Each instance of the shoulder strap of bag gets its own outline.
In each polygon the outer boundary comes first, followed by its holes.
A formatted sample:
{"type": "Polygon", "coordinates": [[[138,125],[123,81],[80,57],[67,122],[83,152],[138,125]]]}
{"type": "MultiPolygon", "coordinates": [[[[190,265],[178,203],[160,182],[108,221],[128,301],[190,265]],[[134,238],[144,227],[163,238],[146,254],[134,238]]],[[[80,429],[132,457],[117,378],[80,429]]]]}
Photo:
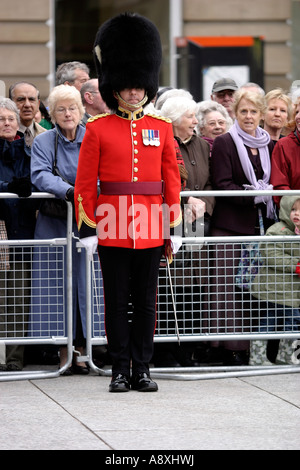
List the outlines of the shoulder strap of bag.
{"type": "Polygon", "coordinates": [[[53,167],[53,174],[55,174],[58,176],[65,182],[72,186],[74,186],[74,184],[70,182],[64,177],[62,176],[57,167],[57,156],[58,138],[58,133],[56,130],[55,143],[55,151],[53,167]]]}

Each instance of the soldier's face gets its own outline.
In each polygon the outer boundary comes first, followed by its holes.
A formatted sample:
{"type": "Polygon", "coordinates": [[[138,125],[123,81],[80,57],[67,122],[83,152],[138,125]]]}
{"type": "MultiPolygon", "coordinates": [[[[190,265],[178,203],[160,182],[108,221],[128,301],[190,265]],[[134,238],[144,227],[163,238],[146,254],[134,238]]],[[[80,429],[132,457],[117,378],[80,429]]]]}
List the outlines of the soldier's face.
{"type": "MultiPolygon", "coordinates": [[[[125,88],[119,92],[119,94],[122,99],[128,105],[128,109],[131,110],[131,106],[133,107],[132,109],[135,109],[135,107],[138,103],[142,101],[145,95],[145,91],[144,89],[136,88],[125,88]]],[[[123,102],[122,105],[124,105],[123,102]]]]}

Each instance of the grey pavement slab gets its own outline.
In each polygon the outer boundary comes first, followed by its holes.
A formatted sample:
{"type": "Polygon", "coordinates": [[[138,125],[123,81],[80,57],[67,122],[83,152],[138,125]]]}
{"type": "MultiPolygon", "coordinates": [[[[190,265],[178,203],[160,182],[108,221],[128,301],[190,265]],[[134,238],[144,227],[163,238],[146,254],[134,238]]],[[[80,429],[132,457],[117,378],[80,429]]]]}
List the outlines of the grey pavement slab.
{"type": "Polygon", "coordinates": [[[27,450],[97,450],[107,451],[154,450],[184,451],[211,450],[241,450],[254,449],[277,450],[298,450],[300,446],[300,373],[290,374],[188,381],[180,380],[156,379],[160,390],[156,393],[133,392],[114,394],[108,392],[109,378],[92,373],[88,376],[76,376],[47,379],[0,382],[0,450],[22,449],[27,450]]]}

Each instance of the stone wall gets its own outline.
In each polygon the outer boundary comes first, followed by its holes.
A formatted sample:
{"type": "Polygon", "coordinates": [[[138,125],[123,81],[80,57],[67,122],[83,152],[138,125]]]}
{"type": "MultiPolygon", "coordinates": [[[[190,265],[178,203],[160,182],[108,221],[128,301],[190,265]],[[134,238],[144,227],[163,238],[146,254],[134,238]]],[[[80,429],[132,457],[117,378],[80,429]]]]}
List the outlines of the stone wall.
{"type": "Polygon", "coordinates": [[[49,95],[50,85],[49,74],[54,71],[51,68],[51,49],[48,44],[50,40],[51,33],[49,24],[51,0],[28,0],[24,1],[16,0],[1,0],[0,5],[0,78],[6,84],[6,96],[8,96],[8,89],[11,84],[20,80],[25,80],[34,83],[40,91],[42,100],[49,95]]]}
{"type": "Polygon", "coordinates": [[[278,86],[288,90],[292,79],[291,74],[292,58],[291,43],[292,31],[291,10],[292,0],[212,0],[183,0],[183,36],[245,36],[264,37],[264,55],[265,59],[264,72],[264,80],[266,92],[278,86]]]}
{"type": "MultiPolygon", "coordinates": [[[[292,50],[293,26],[292,17],[292,5],[300,6],[300,0],[183,0],[183,36],[216,36],[220,35],[235,36],[241,35],[264,36],[265,40],[265,54],[264,81],[266,91],[278,86],[288,90],[293,79],[292,75],[293,55],[292,50]]],[[[48,96],[52,83],[55,70],[53,49],[50,45],[51,37],[51,26],[50,21],[52,0],[0,0],[0,80],[4,81],[7,91],[10,84],[23,79],[34,82],[40,90],[42,99],[48,96]]]]}

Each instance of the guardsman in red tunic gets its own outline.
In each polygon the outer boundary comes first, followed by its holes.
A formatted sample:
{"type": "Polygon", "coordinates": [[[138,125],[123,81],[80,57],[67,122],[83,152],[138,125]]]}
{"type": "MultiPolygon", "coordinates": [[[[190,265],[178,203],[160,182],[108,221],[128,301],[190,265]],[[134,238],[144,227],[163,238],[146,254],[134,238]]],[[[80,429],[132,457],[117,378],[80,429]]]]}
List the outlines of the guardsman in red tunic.
{"type": "Polygon", "coordinates": [[[144,115],[143,106],[153,99],[157,91],[159,67],[161,59],[161,47],[159,35],[155,26],[147,19],[135,14],[122,14],[104,23],[97,33],[94,50],[101,95],[113,113],[93,117],[87,123],[85,136],[81,147],[75,187],[75,200],[76,214],[81,240],[91,254],[98,248],[103,278],[105,298],[105,322],[109,353],[112,359],[112,378],[109,388],[109,392],[122,392],[131,389],[142,391],[155,391],[159,388],[149,375],[149,365],[153,352],[153,341],[156,319],[156,299],[158,272],[164,244],[181,225],[180,194],[180,178],[174,145],[172,125],[167,119],[152,115],[144,115]],[[130,323],[128,319],[129,302],[133,305],[130,323]],[[100,196],[97,190],[100,181],[100,196]]]}

